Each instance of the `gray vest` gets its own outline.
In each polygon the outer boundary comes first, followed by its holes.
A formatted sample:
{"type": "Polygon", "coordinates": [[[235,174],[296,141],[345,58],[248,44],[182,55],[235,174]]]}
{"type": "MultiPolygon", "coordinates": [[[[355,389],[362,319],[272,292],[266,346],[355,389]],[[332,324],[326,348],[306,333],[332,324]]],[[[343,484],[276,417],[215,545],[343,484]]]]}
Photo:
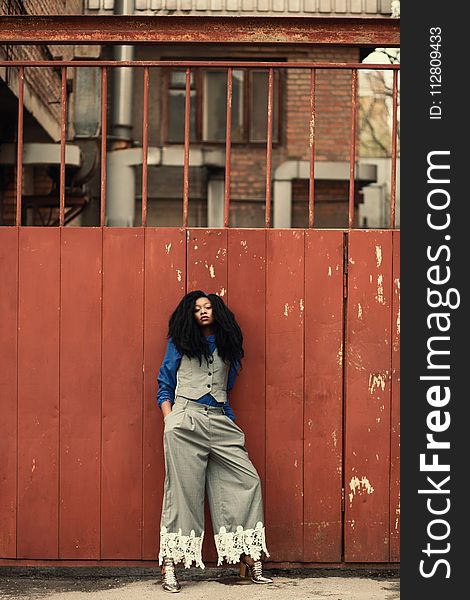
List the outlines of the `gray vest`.
{"type": "Polygon", "coordinates": [[[226,393],[229,370],[229,365],[223,362],[216,349],[207,362],[204,357],[200,366],[198,358],[190,358],[183,354],[181,361],[180,366],[177,372],[177,384],[175,392],[175,396],[180,396],[194,400],[196,400],[208,393],[212,395],[217,402],[224,403],[227,401],[227,393],[226,393]]]}

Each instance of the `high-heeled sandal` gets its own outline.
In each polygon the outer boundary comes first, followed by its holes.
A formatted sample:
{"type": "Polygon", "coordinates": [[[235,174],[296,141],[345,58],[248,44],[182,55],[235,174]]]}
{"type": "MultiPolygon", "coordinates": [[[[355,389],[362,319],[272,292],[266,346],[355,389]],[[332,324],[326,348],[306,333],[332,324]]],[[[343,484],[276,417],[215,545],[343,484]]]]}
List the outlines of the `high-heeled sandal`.
{"type": "Polygon", "coordinates": [[[181,586],[176,578],[175,567],[173,559],[165,557],[163,560],[162,569],[161,573],[162,579],[162,588],[166,591],[175,593],[181,591],[181,586]]]}
{"type": "Polygon", "coordinates": [[[262,569],[262,560],[254,560],[252,565],[246,562],[246,555],[243,554],[240,558],[240,577],[245,578],[250,578],[254,583],[265,584],[269,583],[273,583],[273,579],[263,576],[262,569]]]}

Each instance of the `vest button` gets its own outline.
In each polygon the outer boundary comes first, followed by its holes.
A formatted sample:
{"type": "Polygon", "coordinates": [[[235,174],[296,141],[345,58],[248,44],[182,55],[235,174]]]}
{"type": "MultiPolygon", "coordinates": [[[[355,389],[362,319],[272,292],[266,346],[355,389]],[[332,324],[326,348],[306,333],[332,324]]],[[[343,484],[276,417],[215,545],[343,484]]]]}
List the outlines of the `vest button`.
{"type": "Polygon", "coordinates": [[[212,374],[213,373],[209,372],[208,375],[211,376],[212,374]]]}
{"type": "Polygon", "coordinates": [[[207,384],[207,387],[209,388],[212,386],[209,384],[207,384]]]}
{"type": "Polygon", "coordinates": [[[213,359],[209,359],[209,363],[212,364],[213,363],[213,359]]]}

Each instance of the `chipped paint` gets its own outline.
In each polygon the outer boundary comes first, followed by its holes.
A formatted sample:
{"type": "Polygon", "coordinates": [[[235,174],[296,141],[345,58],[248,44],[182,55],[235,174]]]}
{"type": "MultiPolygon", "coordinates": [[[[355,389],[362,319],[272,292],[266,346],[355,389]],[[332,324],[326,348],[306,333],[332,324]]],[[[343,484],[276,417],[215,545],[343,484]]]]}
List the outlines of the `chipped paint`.
{"type": "Polygon", "coordinates": [[[298,461],[296,458],[294,462],[294,467],[297,468],[298,466],[298,461]]]}
{"type": "Polygon", "coordinates": [[[381,266],[382,262],[382,251],[381,246],[377,245],[375,246],[376,262],[378,268],[381,266]]]}
{"type": "Polygon", "coordinates": [[[208,267],[209,269],[209,271],[211,278],[215,278],[215,273],[214,266],[212,264],[208,267]]]}
{"type": "Polygon", "coordinates": [[[36,467],[36,462],[34,458],[32,461],[32,467],[31,472],[33,473],[35,471],[36,467]]]}
{"type": "Polygon", "coordinates": [[[304,305],[302,297],[299,302],[300,306],[300,309],[302,313],[304,310],[304,305]]]}
{"type": "Polygon", "coordinates": [[[311,116],[310,122],[309,141],[309,147],[312,148],[314,144],[314,138],[315,120],[315,116],[313,113],[311,116]]]}
{"type": "Polygon", "coordinates": [[[374,455],[376,456],[376,460],[379,461],[379,455],[378,454],[374,455]]]}
{"type": "Polygon", "coordinates": [[[241,239],[240,244],[244,249],[246,252],[247,250],[247,244],[246,240],[242,240],[241,239]]]}
{"type": "Polygon", "coordinates": [[[328,268],[328,276],[331,277],[332,275],[332,270],[330,265],[328,268]]]}
{"type": "Polygon", "coordinates": [[[362,319],[362,316],[363,312],[362,307],[360,303],[358,303],[358,319],[362,319]]]}
{"type": "Polygon", "coordinates": [[[374,391],[380,387],[382,391],[384,391],[386,382],[389,377],[389,373],[387,369],[386,371],[377,373],[369,373],[369,379],[368,388],[371,395],[374,391]]]}
{"type": "Polygon", "coordinates": [[[182,271],[179,269],[176,270],[177,278],[178,282],[181,282],[182,278],[182,271]]]}
{"type": "Polygon", "coordinates": [[[343,359],[343,346],[342,343],[337,354],[337,364],[341,367],[342,367],[343,359]]]}
{"type": "Polygon", "coordinates": [[[355,264],[355,261],[351,258],[349,258],[349,263],[353,265],[355,264]]]}
{"type": "Polygon", "coordinates": [[[335,429],[332,433],[333,444],[336,449],[337,446],[337,434],[335,429]]]}
{"type": "Polygon", "coordinates": [[[376,417],[376,423],[379,424],[381,420],[381,418],[380,417],[376,417]]]}
{"type": "Polygon", "coordinates": [[[373,493],[374,489],[365,475],[360,480],[357,476],[353,476],[349,483],[349,487],[351,491],[349,497],[350,505],[352,505],[353,500],[356,495],[363,495],[365,492],[369,495],[373,493]]]}
{"type": "Polygon", "coordinates": [[[171,249],[172,244],[171,242],[167,244],[165,244],[165,249],[167,254],[169,254],[169,253],[171,249]]]}
{"type": "Polygon", "coordinates": [[[384,299],[383,292],[384,294],[383,285],[383,276],[384,275],[380,274],[377,279],[377,294],[375,297],[378,303],[383,304],[384,304],[384,299]]]}
{"type": "Polygon", "coordinates": [[[221,297],[225,296],[226,292],[226,290],[223,286],[218,294],[221,297]]]}
{"type": "Polygon", "coordinates": [[[369,276],[369,282],[372,283],[372,280],[373,278],[371,273],[369,276]]]}

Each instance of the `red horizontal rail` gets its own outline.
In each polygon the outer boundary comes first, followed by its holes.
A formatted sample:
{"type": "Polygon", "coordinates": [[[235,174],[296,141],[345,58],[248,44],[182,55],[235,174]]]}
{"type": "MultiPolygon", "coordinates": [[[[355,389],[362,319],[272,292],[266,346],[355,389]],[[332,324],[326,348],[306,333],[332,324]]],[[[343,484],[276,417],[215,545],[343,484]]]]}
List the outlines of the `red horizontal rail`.
{"type": "Polygon", "coordinates": [[[204,44],[212,45],[224,43],[249,44],[315,44],[341,46],[378,47],[398,47],[400,42],[400,19],[387,18],[315,17],[272,17],[216,16],[196,17],[192,16],[80,15],[18,16],[0,16],[0,27],[4,44],[144,44],[155,43],[164,44],[187,43],[191,45],[204,44]]]}
{"type": "Polygon", "coordinates": [[[0,60],[0,67],[22,66],[27,67],[100,67],[104,66],[109,67],[216,67],[225,68],[229,67],[264,68],[285,68],[304,69],[308,68],[325,69],[352,69],[375,70],[400,70],[400,64],[387,65],[381,64],[312,62],[310,61],[298,62],[264,61],[240,61],[186,60],[181,61],[175,60],[118,61],[102,60],[75,60],[71,61],[53,60],[35,60],[31,61],[23,60],[14,60],[8,61],[0,60]]]}

